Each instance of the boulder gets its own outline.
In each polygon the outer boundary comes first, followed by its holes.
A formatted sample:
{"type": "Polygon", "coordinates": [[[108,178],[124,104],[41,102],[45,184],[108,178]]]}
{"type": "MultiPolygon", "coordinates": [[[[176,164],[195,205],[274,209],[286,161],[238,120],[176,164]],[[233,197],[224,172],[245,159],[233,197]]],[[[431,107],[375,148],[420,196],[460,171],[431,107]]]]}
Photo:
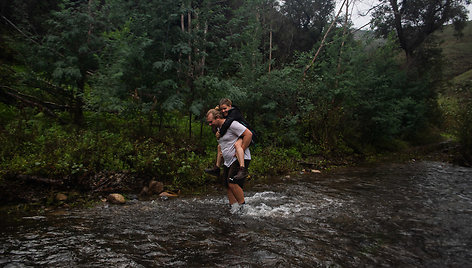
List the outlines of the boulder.
{"type": "Polygon", "coordinates": [[[64,194],[62,193],[57,193],[55,197],[56,201],[66,201],[68,197],[64,194]]]}
{"type": "Polygon", "coordinates": [[[116,204],[124,204],[126,202],[124,196],[120,194],[115,193],[113,194],[109,194],[107,198],[107,200],[109,203],[116,204]]]}
{"type": "Polygon", "coordinates": [[[156,180],[152,180],[149,182],[148,191],[149,195],[159,194],[159,193],[163,192],[164,188],[164,186],[162,182],[154,181],[156,180]]]}

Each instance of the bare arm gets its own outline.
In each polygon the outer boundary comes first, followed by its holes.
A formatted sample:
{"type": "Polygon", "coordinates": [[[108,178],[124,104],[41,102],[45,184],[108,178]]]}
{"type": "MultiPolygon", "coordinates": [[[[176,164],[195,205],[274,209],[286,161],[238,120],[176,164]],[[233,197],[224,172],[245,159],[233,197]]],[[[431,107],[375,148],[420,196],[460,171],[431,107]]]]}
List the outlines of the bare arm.
{"type": "Polygon", "coordinates": [[[242,133],[241,138],[242,136],[242,148],[244,152],[246,148],[248,148],[251,142],[253,133],[248,129],[247,129],[242,133]]]}

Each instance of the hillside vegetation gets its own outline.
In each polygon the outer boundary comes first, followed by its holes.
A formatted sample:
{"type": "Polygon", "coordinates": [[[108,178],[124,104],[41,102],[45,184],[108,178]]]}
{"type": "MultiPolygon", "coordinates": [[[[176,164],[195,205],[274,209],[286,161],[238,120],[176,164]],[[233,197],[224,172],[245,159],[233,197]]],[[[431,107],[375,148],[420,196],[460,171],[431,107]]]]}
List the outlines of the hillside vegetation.
{"type": "Polygon", "coordinates": [[[445,26],[442,31],[438,31],[436,35],[440,42],[440,46],[442,49],[446,68],[444,68],[444,74],[448,80],[452,79],[457,81],[457,79],[467,79],[467,75],[461,76],[472,69],[472,21],[468,21],[461,37],[454,34],[454,29],[452,25],[445,26]]]}
{"type": "Polygon", "coordinates": [[[439,94],[438,99],[439,106],[444,119],[443,126],[445,133],[458,140],[461,144],[460,151],[461,152],[458,156],[457,162],[469,165],[472,163],[472,70],[472,22],[469,21],[463,31],[463,36],[455,36],[453,30],[452,26],[445,27],[443,31],[439,31],[436,35],[440,41],[441,46],[443,53],[445,82],[443,87],[439,94]]]}
{"type": "MultiPolygon", "coordinates": [[[[464,164],[469,163],[471,129],[469,72],[471,55],[471,27],[468,23],[461,39],[456,39],[449,25],[432,37],[420,27],[405,27],[403,33],[410,37],[419,36],[418,40],[405,40],[395,35],[395,23],[384,13],[378,13],[383,42],[356,39],[339,19],[334,21],[335,1],[328,0],[317,6],[314,1],[173,1],[80,1],[58,0],[33,1],[19,0],[1,4],[0,47],[0,198],[13,201],[19,184],[35,193],[39,184],[45,189],[77,189],[86,192],[135,191],[152,180],[162,181],[169,190],[187,189],[191,191],[219,181],[202,171],[215,163],[217,141],[206,122],[205,113],[223,98],[229,98],[239,107],[257,135],[250,172],[254,179],[307,169],[325,169],[378,155],[439,141],[442,135],[460,141],[464,164]],[[437,45],[440,39],[445,57],[441,57],[437,45]]],[[[419,2],[401,12],[416,14],[418,6],[423,12],[438,11],[427,18],[445,16],[450,20],[462,18],[461,7],[452,12],[439,1],[427,1],[428,8],[419,2]]],[[[449,7],[460,7],[461,1],[448,1],[449,7]]],[[[383,1],[383,10],[389,10],[390,1],[383,1]]],[[[437,20],[426,21],[432,30],[437,20]]]]}

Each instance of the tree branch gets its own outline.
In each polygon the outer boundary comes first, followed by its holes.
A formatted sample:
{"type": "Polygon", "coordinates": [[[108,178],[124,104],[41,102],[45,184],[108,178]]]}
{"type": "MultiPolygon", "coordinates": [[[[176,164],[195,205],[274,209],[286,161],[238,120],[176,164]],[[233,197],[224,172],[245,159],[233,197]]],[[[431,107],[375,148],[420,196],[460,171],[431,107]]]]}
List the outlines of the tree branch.
{"type": "Polygon", "coordinates": [[[346,3],[347,0],[344,0],[336,16],[325,34],[319,47],[315,55],[310,64],[310,65],[307,66],[304,71],[304,77],[302,78],[305,78],[308,70],[313,66],[316,59],[319,53],[324,45],[325,39],[326,41],[327,36],[335,23],[341,12],[343,7],[346,3]]]}
{"type": "MultiPolygon", "coordinates": [[[[41,44],[26,34],[20,29],[12,22],[9,19],[2,15],[2,18],[16,30],[19,32],[28,39],[34,43],[39,46],[41,46],[41,44]]],[[[55,53],[56,53],[62,57],[64,57],[65,56],[61,53],[55,50],[49,49],[51,51],[55,53]]]]}
{"type": "Polygon", "coordinates": [[[63,181],[59,180],[55,180],[47,178],[44,178],[36,176],[30,175],[21,174],[16,176],[18,177],[16,178],[23,180],[39,182],[54,185],[62,185],[63,183],[63,181]]]}
{"type": "Polygon", "coordinates": [[[22,102],[30,106],[37,107],[50,116],[59,120],[62,122],[62,121],[52,110],[45,106],[51,105],[50,106],[60,107],[64,109],[67,107],[65,106],[64,106],[52,103],[45,103],[32,96],[21,93],[10,87],[1,85],[0,88],[7,89],[3,91],[8,95],[9,95],[22,102]]]}
{"type": "Polygon", "coordinates": [[[40,43],[39,43],[35,40],[30,37],[26,34],[20,29],[12,22],[9,19],[2,15],[2,18],[10,24],[13,28],[19,32],[24,36],[33,42],[38,45],[40,45],[40,43]]]}

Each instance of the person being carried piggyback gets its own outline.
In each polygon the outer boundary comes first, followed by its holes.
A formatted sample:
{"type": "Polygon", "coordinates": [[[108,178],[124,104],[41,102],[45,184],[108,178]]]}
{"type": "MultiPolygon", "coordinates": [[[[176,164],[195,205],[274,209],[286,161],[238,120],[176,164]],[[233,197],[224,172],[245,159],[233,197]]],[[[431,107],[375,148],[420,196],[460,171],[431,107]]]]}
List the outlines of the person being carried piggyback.
{"type": "MultiPolygon", "coordinates": [[[[235,144],[240,140],[241,148],[243,151],[243,158],[244,168],[248,169],[251,158],[249,148],[252,138],[252,132],[246,127],[237,121],[233,120],[226,130],[224,135],[221,136],[218,140],[219,145],[222,157],[223,157],[224,170],[223,175],[225,181],[225,185],[227,189],[227,194],[230,205],[237,203],[241,205],[245,204],[243,188],[245,180],[245,177],[237,177],[237,175],[241,169],[240,164],[237,160],[235,144]]],[[[212,109],[207,112],[206,117],[207,121],[210,126],[216,126],[220,131],[227,120],[221,111],[214,109],[212,109]]]]}
{"type": "MultiPolygon", "coordinates": [[[[225,121],[222,126],[218,128],[215,135],[218,140],[225,135],[228,129],[233,122],[236,121],[246,127],[253,135],[250,144],[254,143],[254,131],[250,127],[246,120],[243,117],[240,110],[237,106],[232,105],[232,101],[228,98],[220,99],[219,105],[215,109],[221,111],[225,121]]],[[[236,175],[234,175],[234,179],[246,179],[249,173],[247,168],[244,162],[244,151],[242,147],[242,139],[238,139],[234,145],[236,153],[235,154],[239,164],[239,168],[236,175]]],[[[217,155],[216,164],[211,168],[205,169],[205,172],[211,175],[218,176],[220,175],[220,169],[223,158],[220,145],[218,145],[217,150],[217,155]]]]}

